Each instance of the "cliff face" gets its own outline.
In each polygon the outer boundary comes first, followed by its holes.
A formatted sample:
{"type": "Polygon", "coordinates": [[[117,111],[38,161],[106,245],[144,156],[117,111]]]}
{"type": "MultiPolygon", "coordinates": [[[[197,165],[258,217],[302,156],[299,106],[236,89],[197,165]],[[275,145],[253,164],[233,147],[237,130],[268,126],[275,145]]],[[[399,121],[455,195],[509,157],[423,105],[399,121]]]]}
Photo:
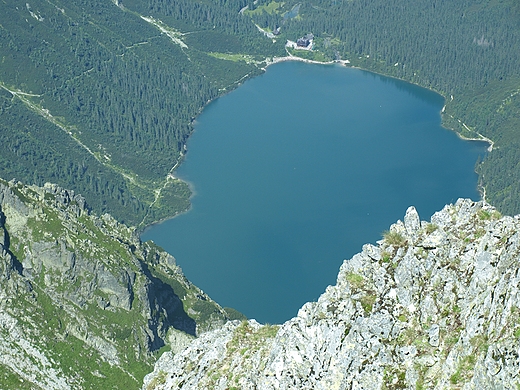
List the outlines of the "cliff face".
{"type": "Polygon", "coordinates": [[[364,245],[362,252],[342,264],[335,286],[329,286],[318,301],[305,304],[296,317],[280,326],[262,326],[254,321],[229,323],[220,329],[203,335],[178,354],[164,353],[156,365],[155,371],[145,378],[143,389],[430,389],[458,388],[469,389],[517,389],[520,385],[520,255],[520,217],[502,217],[489,205],[468,200],[460,200],[432,216],[430,223],[421,222],[414,208],[408,208],[403,222],[397,221],[376,245],[364,245]]]}
{"type": "Polygon", "coordinates": [[[150,242],[142,243],[134,229],[120,224],[107,214],[99,218],[90,214],[83,197],[53,185],[47,185],[43,188],[0,180],[0,388],[84,389],[119,388],[140,388],[144,374],[150,371],[159,351],[173,344],[174,349],[181,348],[198,333],[221,325],[229,319],[229,314],[186,279],[172,257],[150,242]]]}

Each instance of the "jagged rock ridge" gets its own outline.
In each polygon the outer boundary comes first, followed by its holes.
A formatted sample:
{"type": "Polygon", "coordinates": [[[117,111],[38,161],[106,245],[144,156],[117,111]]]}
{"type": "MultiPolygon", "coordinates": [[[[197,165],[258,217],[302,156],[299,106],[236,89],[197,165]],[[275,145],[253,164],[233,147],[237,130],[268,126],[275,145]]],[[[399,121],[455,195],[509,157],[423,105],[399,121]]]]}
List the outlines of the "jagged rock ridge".
{"type": "Polygon", "coordinates": [[[225,323],[231,316],[185,278],[173,257],[151,242],[141,243],[135,229],[120,224],[108,215],[98,217],[90,213],[84,197],[47,183],[44,187],[25,186],[16,181],[6,182],[0,179],[0,388],[83,389],[115,388],[136,389],[141,386],[143,376],[150,371],[160,349],[174,343],[174,350],[183,347],[190,339],[202,332],[225,323]]]}
{"type": "Polygon", "coordinates": [[[460,200],[433,215],[430,222],[421,222],[415,208],[408,208],[403,222],[399,221],[391,227],[377,246],[366,244],[361,252],[342,264],[335,286],[329,286],[318,301],[305,304],[296,317],[279,326],[262,326],[254,321],[230,323],[193,341],[182,353],[164,353],[157,363],[154,372],[145,378],[143,389],[440,389],[450,388],[471,389],[516,389],[520,387],[520,292],[520,217],[502,217],[488,203],[460,200]]]}

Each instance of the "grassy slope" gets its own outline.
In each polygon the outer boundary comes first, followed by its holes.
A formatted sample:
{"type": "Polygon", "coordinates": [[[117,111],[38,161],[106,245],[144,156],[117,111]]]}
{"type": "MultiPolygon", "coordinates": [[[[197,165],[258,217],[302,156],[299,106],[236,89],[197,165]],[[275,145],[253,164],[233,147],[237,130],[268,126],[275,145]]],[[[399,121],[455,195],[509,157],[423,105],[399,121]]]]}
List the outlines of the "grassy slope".
{"type": "Polygon", "coordinates": [[[78,208],[78,198],[63,202],[63,191],[54,192],[52,188],[27,187],[17,183],[0,180],[0,237],[3,245],[0,249],[0,320],[6,325],[6,318],[17,325],[0,328],[0,350],[4,354],[0,367],[0,388],[18,388],[22,377],[28,388],[53,386],[46,384],[44,377],[52,377],[52,371],[74,388],[91,389],[137,389],[159,355],[167,346],[163,344],[174,329],[191,334],[204,331],[229,319],[244,318],[238,313],[227,312],[186,279],[171,257],[152,243],[140,243],[133,229],[117,223],[109,216],[99,218],[78,208]],[[124,296],[129,289],[130,305],[125,305],[118,297],[124,296]],[[3,241],[6,232],[8,239],[3,241]]]}

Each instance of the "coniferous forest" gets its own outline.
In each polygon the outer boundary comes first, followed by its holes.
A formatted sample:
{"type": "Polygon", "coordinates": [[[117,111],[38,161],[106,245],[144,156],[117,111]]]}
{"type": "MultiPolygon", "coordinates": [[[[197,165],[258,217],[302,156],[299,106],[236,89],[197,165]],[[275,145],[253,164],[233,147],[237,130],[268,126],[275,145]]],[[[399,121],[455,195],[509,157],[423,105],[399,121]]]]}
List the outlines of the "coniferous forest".
{"type": "Polygon", "coordinates": [[[285,42],[312,33],[315,39],[314,51],[290,53],[321,61],[348,60],[350,65],[406,80],[436,91],[446,98],[443,123],[468,138],[487,138],[493,141],[493,151],[475,166],[487,200],[506,214],[520,213],[520,3],[513,0],[456,0],[449,2],[434,0],[324,0],[279,2],[263,0],[80,0],[72,2],[62,0],[21,2],[4,0],[0,5],[0,177],[38,184],[52,182],[83,194],[96,213],[110,212],[121,221],[141,226],[173,215],[189,207],[189,188],[171,174],[184,157],[186,141],[193,129],[193,121],[207,102],[236,87],[247,78],[260,74],[268,58],[288,56],[285,42]]]}

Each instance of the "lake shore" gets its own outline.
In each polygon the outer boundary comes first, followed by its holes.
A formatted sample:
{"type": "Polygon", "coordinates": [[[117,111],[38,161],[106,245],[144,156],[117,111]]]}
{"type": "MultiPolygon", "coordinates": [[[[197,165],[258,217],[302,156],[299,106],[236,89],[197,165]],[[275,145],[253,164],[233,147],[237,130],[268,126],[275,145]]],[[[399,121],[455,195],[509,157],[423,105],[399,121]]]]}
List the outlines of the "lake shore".
{"type": "MultiPolygon", "coordinates": [[[[458,136],[462,139],[466,141],[477,141],[486,142],[490,145],[487,149],[488,153],[492,151],[494,146],[494,141],[488,138],[477,132],[474,132],[481,138],[472,138],[463,136],[462,134],[456,131],[455,131],[458,136]]],[[[464,126],[467,130],[471,130],[467,125],[462,122],[461,121],[462,126],[464,126]]]]}
{"type": "Polygon", "coordinates": [[[363,72],[346,70],[339,66],[308,66],[297,62],[314,62],[287,56],[270,59],[269,63],[285,62],[223,97],[219,104],[207,108],[195,124],[197,136],[190,139],[188,146],[190,158],[173,176],[195,182],[198,195],[192,199],[192,208],[185,216],[151,226],[140,238],[144,240],[150,239],[174,255],[187,278],[204,290],[221,305],[232,307],[261,322],[280,323],[295,315],[304,302],[313,301],[337,275],[337,267],[367,242],[376,241],[390,222],[402,216],[403,210],[413,204],[426,218],[458,197],[480,198],[473,170],[477,154],[488,145],[467,145],[448,131],[440,131],[438,113],[444,101],[439,96],[404,82],[392,82],[363,72]]]}
{"type": "MultiPolygon", "coordinates": [[[[265,72],[268,66],[278,63],[288,61],[298,61],[306,63],[326,65],[339,64],[346,67],[349,66],[354,68],[363,70],[381,75],[385,77],[394,78],[401,81],[409,82],[392,76],[358,67],[352,66],[350,60],[334,60],[325,62],[301,58],[293,55],[287,52],[288,55],[284,57],[265,58],[266,66],[262,68],[265,72]]],[[[458,135],[460,139],[467,141],[477,141],[486,142],[490,145],[487,149],[488,153],[492,151],[494,147],[494,141],[477,132],[476,133],[480,138],[475,138],[467,137],[454,129],[448,129],[454,131],[458,135]]],[[[459,120],[458,121],[461,125],[469,131],[475,132],[466,125],[466,124],[459,120]]],[[[425,88],[419,84],[411,83],[413,84],[425,88]]],[[[445,105],[441,111],[442,114],[444,111],[445,105]]],[[[434,92],[440,94],[438,91],[432,90],[434,92]]]]}
{"type": "Polygon", "coordinates": [[[313,64],[330,65],[335,64],[339,64],[347,67],[350,62],[349,60],[334,60],[325,62],[307,59],[295,56],[288,53],[288,56],[282,57],[278,57],[266,58],[265,60],[266,66],[261,68],[264,72],[267,68],[269,66],[277,63],[289,61],[296,61],[313,64]]]}

